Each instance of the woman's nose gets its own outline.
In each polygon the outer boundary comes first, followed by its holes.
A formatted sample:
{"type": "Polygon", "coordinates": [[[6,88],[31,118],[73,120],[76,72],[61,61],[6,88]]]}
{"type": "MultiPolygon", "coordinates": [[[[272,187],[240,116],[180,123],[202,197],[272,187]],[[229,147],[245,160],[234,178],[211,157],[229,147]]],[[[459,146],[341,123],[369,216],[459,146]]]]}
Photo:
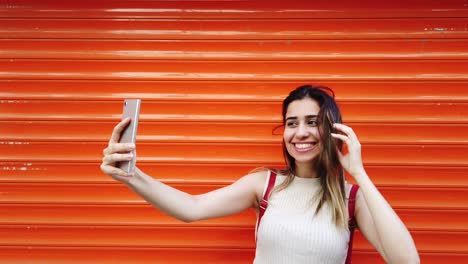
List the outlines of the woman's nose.
{"type": "Polygon", "coordinates": [[[310,132],[307,127],[303,124],[299,124],[296,131],[296,136],[300,138],[309,136],[310,132]]]}

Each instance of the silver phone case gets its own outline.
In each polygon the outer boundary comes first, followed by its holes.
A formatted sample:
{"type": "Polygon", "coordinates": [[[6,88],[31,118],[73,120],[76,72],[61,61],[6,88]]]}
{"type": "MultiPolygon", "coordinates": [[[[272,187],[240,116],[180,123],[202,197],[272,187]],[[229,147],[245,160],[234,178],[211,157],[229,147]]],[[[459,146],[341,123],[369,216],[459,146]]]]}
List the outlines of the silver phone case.
{"type": "MultiPolygon", "coordinates": [[[[132,118],[129,125],[125,128],[121,135],[119,142],[122,143],[131,143],[135,144],[138,126],[141,101],[140,99],[125,99],[123,107],[122,120],[128,117],[132,118]]],[[[136,154],[134,149],[132,152],[133,156],[133,160],[119,162],[118,167],[128,173],[134,172],[136,161],[136,154]]]]}

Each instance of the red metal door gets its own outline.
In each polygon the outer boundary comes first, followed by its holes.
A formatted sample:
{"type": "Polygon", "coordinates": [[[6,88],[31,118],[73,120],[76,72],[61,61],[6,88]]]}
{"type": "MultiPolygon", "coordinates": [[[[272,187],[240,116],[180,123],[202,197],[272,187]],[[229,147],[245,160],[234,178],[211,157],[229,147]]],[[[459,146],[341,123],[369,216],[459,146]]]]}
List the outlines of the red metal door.
{"type": "MultiPolygon", "coordinates": [[[[204,192],[228,184],[258,166],[282,166],[280,137],[270,132],[280,121],[280,101],[290,90],[304,83],[318,83],[334,88],[347,122],[357,131],[363,145],[363,155],[369,174],[408,226],[414,237],[423,263],[468,263],[468,40],[468,10],[465,1],[407,1],[403,4],[392,1],[345,1],[339,4],[331,1],[17,1],[0,1],[0,263],[250,263],[254,255],[253,212],[198,223],[184,224],[161,214],[124,187],[102,174],[99,169],[101,154],[113,127],[120,118],[123,98],[136,97],[143,99],[138,141],[139,166],[148,173],[172,185],[192,193],[204,192]]],[[[359,232],[353,255],[356,263],[383,263],[359,232]]]]}

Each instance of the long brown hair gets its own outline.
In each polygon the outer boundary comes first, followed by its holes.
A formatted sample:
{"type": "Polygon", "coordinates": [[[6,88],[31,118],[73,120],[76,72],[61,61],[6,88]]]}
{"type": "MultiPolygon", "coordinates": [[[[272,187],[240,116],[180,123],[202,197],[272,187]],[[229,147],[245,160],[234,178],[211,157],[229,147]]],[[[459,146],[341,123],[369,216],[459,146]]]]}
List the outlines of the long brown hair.
{"type": "MultiPolygon", "coordinates": [[[[342,123],[342,117],[338,106],[334,98],[334,93],[329,87],[319,86],[304,85],[299,87],[294,90],[284,99],[282,112],[283,122],[283,127],[286,122],[286,115],[288,107],[291,102],[305,98],[309,98],[314,100],[319,104],[320,108],[317,119],[317,124],[320,138],[319,143],[320,152],[318,156],[312,161],[322,188],[315,198],[318,202],[315,214],[320,211],[327,202],[332,209],[333,220],[336,226],[346,228],[348,227],[348,213],[346,209],[346,198],[344,182],[344,172],[338,158],[337,149],[342,151],[342,142],[331,137],[330,133],[334,131],[333,126],[334,123],[342,123]]],[[[274,193],[280,191],[287,187],[294,179],[296,173],[295,160],[287,151],[284,140],[283,141],[283,153],[287,167],[277,172],[287,176],[286,180],[274,189],[274,193]]]]}

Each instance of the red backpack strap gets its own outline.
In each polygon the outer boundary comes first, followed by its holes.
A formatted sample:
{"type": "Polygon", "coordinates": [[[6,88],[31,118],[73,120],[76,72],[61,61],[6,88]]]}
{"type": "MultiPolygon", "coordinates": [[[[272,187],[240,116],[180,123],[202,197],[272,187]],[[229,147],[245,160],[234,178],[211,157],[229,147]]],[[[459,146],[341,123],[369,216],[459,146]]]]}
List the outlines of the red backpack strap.
{"type": "Polygon", "coordinates": [[[264,194],[263,198],[260,203],[259,208],[259,214],[257,222],[256,231],[258,232],[259,225],[262,218],[268,205],[268,202],[269,196],[275,184],[276,179],[276,175],[277,176],[275,172],[270,171],[270,174],[268,184],[264,194]]]}
{"type": "Polygon", "coordinates": [[[349,196],[348,204],[349,222],[350,237],[348,246],[348,250],[346,259],[345,264],[351,264],[352,249],[353,243],[354,232],[357,225],[356,226],[355,211],[355,207],[356,195],[359,188],[359,186],[357,185],[352,185],[352,187],[349,196]]]}

